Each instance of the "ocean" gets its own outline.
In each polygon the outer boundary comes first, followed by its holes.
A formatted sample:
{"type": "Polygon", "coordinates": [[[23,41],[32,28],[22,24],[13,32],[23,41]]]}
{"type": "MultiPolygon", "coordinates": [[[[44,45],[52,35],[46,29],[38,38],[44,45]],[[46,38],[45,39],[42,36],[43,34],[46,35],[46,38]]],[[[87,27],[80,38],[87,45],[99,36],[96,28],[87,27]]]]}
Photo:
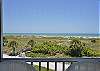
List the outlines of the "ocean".
{"type": "Polygon", "coordinates": [[[22,36],[20,35],[27,36],[64,36],[62,37],[70,36],[74,36],[87,37],[100,37],[100,34],[88,33],[3,33],[3,36],[22,36]]]}

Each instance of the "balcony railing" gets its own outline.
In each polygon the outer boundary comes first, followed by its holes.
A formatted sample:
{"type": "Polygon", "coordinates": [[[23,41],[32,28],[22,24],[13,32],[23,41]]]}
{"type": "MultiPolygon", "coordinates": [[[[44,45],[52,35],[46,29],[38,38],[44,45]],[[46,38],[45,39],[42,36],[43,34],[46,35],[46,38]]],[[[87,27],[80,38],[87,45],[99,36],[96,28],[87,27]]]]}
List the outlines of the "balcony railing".
{"type": "Polygon", "coordinates": [[[55,71],[57,71],[57,64],[58,62],[62,62],[62,71],[63,71],[67,70],[65,68],[65,62],[72,62],[70,63],[77,62],[94,62],[92,63],[100,62],[100,58],[2,58],[2,62],[4,60],[13,60],[17,61],[15,60],[19,61],[30,62],[32,66],[34,62],[39,62],[39,71],[41,71],[41,62],[47,62],[47,71],[49,71],[49,64],[50,62],[54,62],[55,64],[55,71]]]}

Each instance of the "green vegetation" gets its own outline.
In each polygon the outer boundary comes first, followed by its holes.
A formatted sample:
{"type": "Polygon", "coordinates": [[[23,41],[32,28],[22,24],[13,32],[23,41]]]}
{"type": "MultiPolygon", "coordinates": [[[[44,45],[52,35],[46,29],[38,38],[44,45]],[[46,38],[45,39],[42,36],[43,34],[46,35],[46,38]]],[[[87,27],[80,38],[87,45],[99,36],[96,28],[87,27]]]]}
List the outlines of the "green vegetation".
{"type": "Polygon", "coordinates": [[[19,44],[15,41],[11,41],[11,43],[10,41],[8,47],[12,47],[12,53],[10,55],[14,56],[18,54],[16,54],[16,49],[18,45],[19,44]]]}
{"type": "Polygon", "coordinates": [[[3,37],[3,46],[7,46],[8,41],[7,38],[3,37]]]}
{"type": "Polygon", "coordinates": [[[82,42],[76,39],[73,39],[71,42],[71,44],[69,48],[68,54],[72,56],[73,57],[82,57],[82,51],[84,47],[85,46],[81,43],[82,42]]]}
{"type": "Polygon", "coordinates": [[[95,56],[95,51],[91,48],[85,46],[85,43],[83,43],[79,40],[77,39],[73,39],[71,42],[71,44],[68,51],[68,54],[72,56],[73,57],[79,57],[86,56],[90,57],[91,56],[95,56]]]}
{"type": "Polygon", "coordinates": [[[30,40],[27,45],[31,45],[29,46],[34,47],[35,45],[35,41],[34,40],[30,40]]]}
{"type": "Polygon", "coordinates": [[[10,55],[10,54],[14,55],[19,54],[24,51],[22,51],[22,49],[26,49],[24,52],[25,52],[26,56],[33,57],[33,58],[40,57],[44,58],[53,57],[61,58],[62,57],[81,57],[85,56],[90,57],[99,57],[100,55],[100,38],[92,38],[94,39],[90,38],[92,39],[87,38],[69,37],[70,38],[56,37],[45,37],[39,36],[41,37],[29,36],[5,36],[4,40],[4,44],[6,44],[3,49],[3,52],[10,55]],[[27,49],[25,48],[30,48],[32,49],[27,49]]]}

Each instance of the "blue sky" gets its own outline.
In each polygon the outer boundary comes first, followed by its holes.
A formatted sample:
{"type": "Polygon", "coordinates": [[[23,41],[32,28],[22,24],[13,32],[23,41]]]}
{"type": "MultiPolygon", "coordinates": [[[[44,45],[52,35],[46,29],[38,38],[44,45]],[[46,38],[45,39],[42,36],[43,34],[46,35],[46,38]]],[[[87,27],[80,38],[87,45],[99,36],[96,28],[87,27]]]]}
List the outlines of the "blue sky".
{"type": "Polygon", "coordinates": [[[99,15],[100,15],[99,11],[100,5],[98,0],[3,0],[3,32],[10,33],[98,33],[100,31],[99,28],[99,15]]]}
{"type": "Polygon", "coordinates": [[[100,32],[100,0],[99,2],[99,34],[100,32]]]}

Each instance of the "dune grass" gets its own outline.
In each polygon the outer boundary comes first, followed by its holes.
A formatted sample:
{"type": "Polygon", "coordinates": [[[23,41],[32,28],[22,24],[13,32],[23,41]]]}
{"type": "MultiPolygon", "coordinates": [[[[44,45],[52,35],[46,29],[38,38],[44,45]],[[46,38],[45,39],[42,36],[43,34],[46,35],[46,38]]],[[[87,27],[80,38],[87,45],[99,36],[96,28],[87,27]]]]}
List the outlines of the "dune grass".
{"type": "MultiPolygon", "coordinates": [[[[7,54],[11,53],[12,49],[12,47],[8,47],[9,43],[9,42],[14,41],[15,41],[19,44],[18,45],[16,48],[16,52],[21,52],[18,50],[20,50],[27,47],[29,48],[28,43],[30,40],[34,40],[36,43],[35,42],[35,47],[32,47],[32,49],[30,53],[27,53],[26,51],[26,56],[33,57],[33,58],[36,57],[34,58],[38,57],[42,57],[46,58],[47,57],[52,57],[50,58],[55,57],[59,57],[57,58],[62,57],[68,57],[70,56],[66,54],[68,48],[71,44],[70,41],[74,39],[73,38],[69,38],[57,37],[39,37],[25,36],[24,37],[18,36],[5,36],[5,38],[6,38],[8,42],[6,46],[4,46],[3,51],[3,52],[7,54]]],[[[78,39],[83,43],[85,43],[85,47],[87,47],[91,48],[96,51],[97,55],[97,57],[100,57],[100,38],[95,38],[94,40],[97,41],[95,42],[91,42],[91,40],[93,40],[94,39],[89,39],[90,38],[86,39],[88,38],[76,38],[78,39]]]]}

